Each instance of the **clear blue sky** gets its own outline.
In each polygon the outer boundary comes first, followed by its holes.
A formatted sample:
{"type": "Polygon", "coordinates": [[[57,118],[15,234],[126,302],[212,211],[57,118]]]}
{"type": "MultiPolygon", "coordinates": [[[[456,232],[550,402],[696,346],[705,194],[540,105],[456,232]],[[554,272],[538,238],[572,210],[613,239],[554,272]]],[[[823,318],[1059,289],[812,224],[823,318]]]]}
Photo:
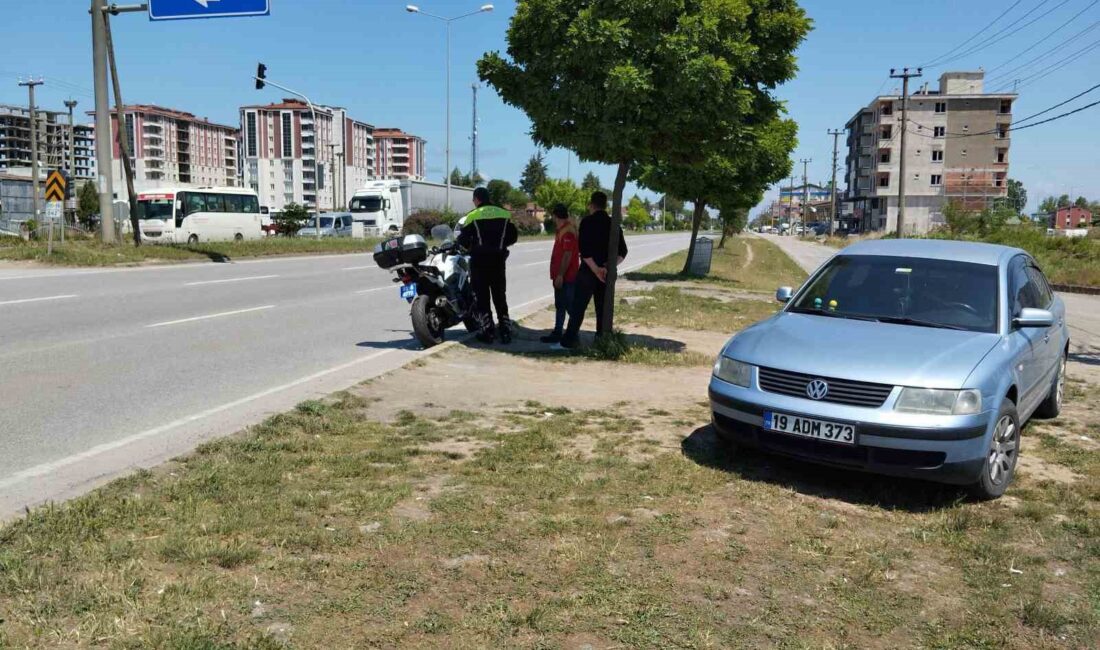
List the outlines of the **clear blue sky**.
{"type": "MultiPolygon", "coordinates": [[[[140,14],[121,15],[113,21],[124,98],[130,103],[155,103],[192,112],[222,123],[238,124],[238,106],[280,99],[277,90],[255,91],[250,78],[259,59],[268,65],[270,78],[308,93],[317,102],[346,106],[354,117],[379,126],[397,126],[428,139],[430,177],[443,177],[444,26],[437,21],[404,12],[404,3],[369,0],[273,0],[271,17],[150,23],[140,14]]],[[[803,4],[816,26],[799,51],[800,76],[779,91],[801,128],[795,158],[812,158],[810,180],[824,181],[829,175],[832,140],[825,131],[839,127],[877,92],[889,92],[888,68],[919,65],[959,45],[1013,3],[1007,0],[806,0],[803,4]]],[[[0,41],[0,103],[26,103],[26,91],[16,85],[20,75],[44,76],[47,83],[38,90],[41,107],[61,110],[67,97],[78,99],[81,112],[92,107],[88,0],[5,2],[5,29],[0,41]]],[[[1023,180],[1034,206],[1043,195],[1068,193],[1100,200],[1100,113],[1100,107],[1048,125],[1013,134],[1011,176],[1023,180]]],[[[484,50],[505,49],[505,30],[516,3],[496,2],[496,11],[455,22],[453,29],[452,165],[469,168],[470,84],[476,80],[475,61],[484,50]]],[[[1004,69],[1027,61],[1100,19],[1100,5],[1090,0],[1048,0],[1015,27],[1036,23],[948,66],[953,69],[994,68],[1094,3],[1069,26],[1004,69]]],[[[533,150],[525,115],[504,105],[489,88],[481,91],[481,172],[515,182],[533,150]]],[[[1059,70],[1041,76],[1024,87],[1014,113],[1018,117],[1039,111],[1100,82],[1100,47],[1059,70]]],[[[481,0],[421,0],[422,9],[446,16],[476,10],[481,0]]],[[[975,44],[1045,1],[1025,0],[975,44]]],[[[1073,42],[1062,42],[1059,58],[1100,39],[1100,26],[1073,42]]],[[[577,162],[573,157],[570,174],[578,181],[588,169],[595,169],[608,186],[614,178],[609,169],[577,162]]],[[[548,157],[552,176],[566,176],[567,153],[553,150],[548,157]]],[[[1067,108],[1100,98],[1100,89],[1067,108]]],[[[927,70],[925,79],[934,83],[942,69],[927,70]]],[[[1041,62],[1021,75],[1043,67],[1041,62]]]]}

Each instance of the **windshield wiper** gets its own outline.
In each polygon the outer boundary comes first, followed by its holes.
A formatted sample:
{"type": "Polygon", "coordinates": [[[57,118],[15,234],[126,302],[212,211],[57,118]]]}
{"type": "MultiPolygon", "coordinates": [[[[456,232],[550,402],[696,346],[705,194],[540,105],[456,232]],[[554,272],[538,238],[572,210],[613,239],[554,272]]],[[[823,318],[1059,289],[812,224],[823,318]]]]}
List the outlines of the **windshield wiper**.
{"type": "Polygon", "coordinates": [[[802,308],[796,307],[788,310],[789,313],[795,313],[816,315],[837,318],[874,322],[879,319],[869,317],[859,316],[818,309],[802,308]]]}
{"type": "Polygon", "coordinates": [[[948,324],[916,319],[908,317],[902,317],[880,316],[875,319],[881,322],[895,324],[910,325],[923,327],[936,328],[965,331],[969,331],[969,329],[964,327],[948,324]]]}

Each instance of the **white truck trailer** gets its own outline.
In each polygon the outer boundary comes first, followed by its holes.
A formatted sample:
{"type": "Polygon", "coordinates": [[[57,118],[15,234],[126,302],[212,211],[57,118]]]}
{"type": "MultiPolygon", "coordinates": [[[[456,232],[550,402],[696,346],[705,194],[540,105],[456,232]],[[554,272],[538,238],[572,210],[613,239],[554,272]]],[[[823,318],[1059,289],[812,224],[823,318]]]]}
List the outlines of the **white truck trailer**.
{"type": "MultiPolygon", "coordinates": [[[[355,192],[348,206],[356,222],[362,223],[365,232],[381,234],[398,231],[402,228],[405,218],[414,213],[422,210],[443,211],[446,203],[446,185],[419,181],[390,179],[371,181],[355,192]]],[[[464,213],[473,208],[472,201],[473,188],[451,186],[450,203],[453,212],[464,213]]]]}

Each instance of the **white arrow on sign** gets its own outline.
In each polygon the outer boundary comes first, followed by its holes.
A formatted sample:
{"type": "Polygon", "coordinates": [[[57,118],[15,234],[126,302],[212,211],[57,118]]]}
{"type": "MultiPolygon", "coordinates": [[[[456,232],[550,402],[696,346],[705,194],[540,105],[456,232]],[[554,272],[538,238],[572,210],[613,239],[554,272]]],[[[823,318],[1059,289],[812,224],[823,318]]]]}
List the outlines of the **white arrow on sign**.
{"type": "Polygon", "coordinates": [[[212,2],[218,2],[221,0],[195,0],[197,3],[201,5],[204,9],[208,9],[209,7],[209,3],[212,2]]]}

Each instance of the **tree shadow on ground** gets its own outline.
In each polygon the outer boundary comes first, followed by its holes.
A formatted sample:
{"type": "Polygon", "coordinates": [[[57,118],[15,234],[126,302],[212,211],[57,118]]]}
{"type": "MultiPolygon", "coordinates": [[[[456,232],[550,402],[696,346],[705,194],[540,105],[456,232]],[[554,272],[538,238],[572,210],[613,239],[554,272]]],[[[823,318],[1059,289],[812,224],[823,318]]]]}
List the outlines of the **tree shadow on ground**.
{"type": "MultiPolygon", "coordinates": [[[[575,350],[554,350],[551,343],[543,343],[540,338],[550,333],[550,329],[539,329],[528,327],[519,323],[513,323],[513,341],[509,344],[503,344],[498,339],[491,343],[482,343],[471,335],[462,342],[470,348],[489,350],[523,356],[550,359],[566,359],[583,356],[587,348],[591,347],[594,341],[594,333],[582,331],[580,335],[580,346],[575,350]]],[[[680,341],[633,333],[625,335],[626,341],[633,346],[649,348],[677,354],[685,352],[687,348],[686,344],[680,341]]]]}
{"type": "Polygon", "coordinates": [[[702,280],[716,281],[716,279],[706,276],[687,273],[648,272],[635,271],[626,273],[623,277],[625,280],[644,283],[675,282],[679,281],[702,280]]]}
{"type": "Polygon", "coordinates": [[[681,450],[685,457],[700,465],[730,473],[748,481],[768,483],[790,489],[804,495],[843,501],[852,504],[918,513],[932,512],[955,505],[966,498],[964,491],[957,486],[870,474],[818,465],[778,455],[769,454],[746,447],[727,443],[718,436],[711,424],[697,429],[681,442],[681,450]]]}
{"type": "Polygon", "coordinates": [[[1087,352],[1073,352],[1069,353],[1068,358],[1069,361],[1093,366],[1100,366],[1100,351],[1091,351],[1087,352]]]}

